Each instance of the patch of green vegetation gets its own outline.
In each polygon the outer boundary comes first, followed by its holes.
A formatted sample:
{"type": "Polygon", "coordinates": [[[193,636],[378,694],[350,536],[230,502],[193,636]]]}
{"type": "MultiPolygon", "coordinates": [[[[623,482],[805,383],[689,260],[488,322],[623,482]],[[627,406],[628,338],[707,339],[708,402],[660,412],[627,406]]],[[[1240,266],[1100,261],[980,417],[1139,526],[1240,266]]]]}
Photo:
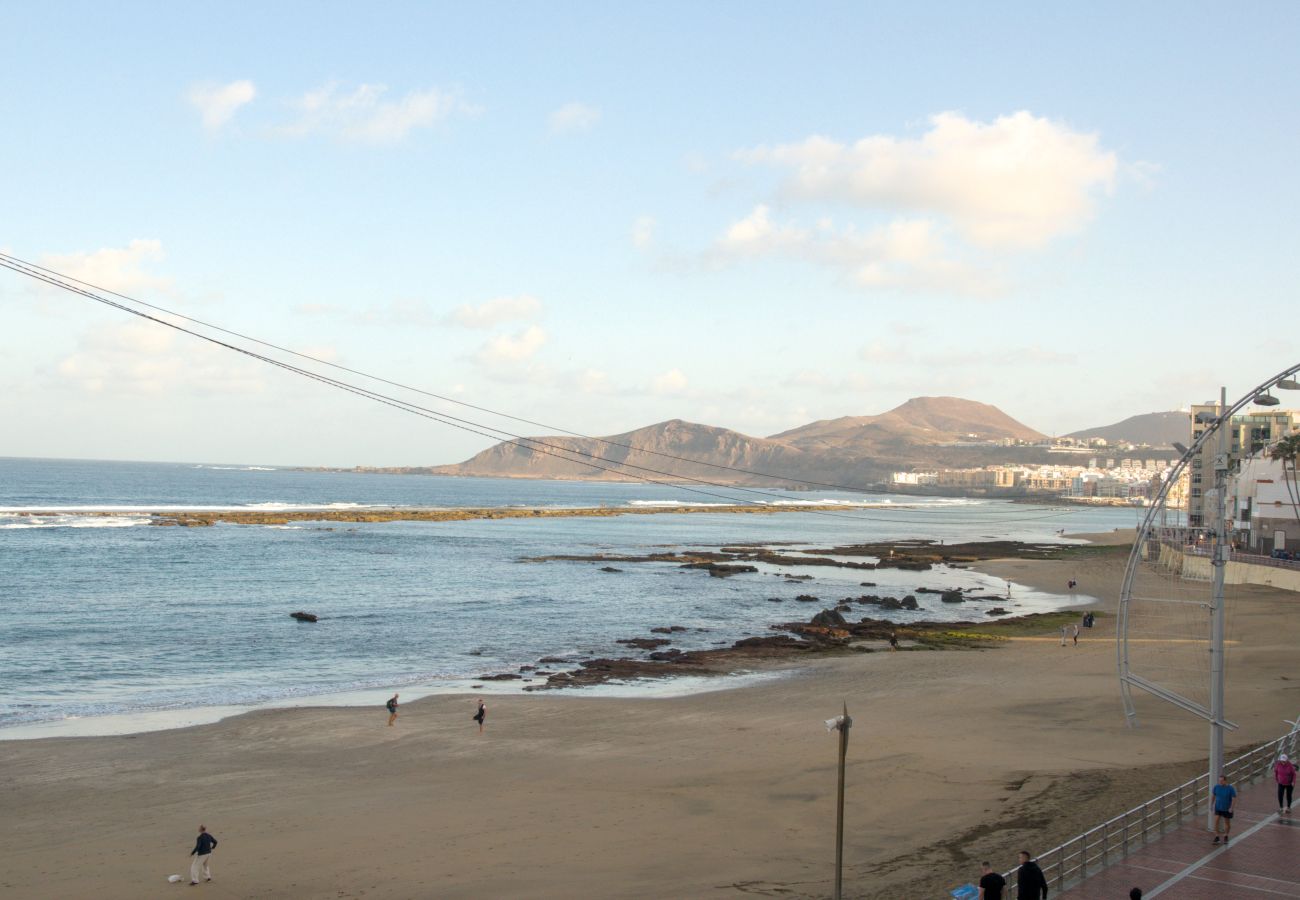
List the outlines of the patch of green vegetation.
{"type": "MultiPolygon", "coordinates": [[[[1026,636],[1039,636],[1047,634],[1058,634],[1063,625],[1079,624],[1081,616],[1076,610],[1058,612],[1035,614],[989,623],[984,628],[1003,637],[1026,636]]],[[[1106,618],[1107,614],[1095,611],[1096,618],[1106,618]]]]}

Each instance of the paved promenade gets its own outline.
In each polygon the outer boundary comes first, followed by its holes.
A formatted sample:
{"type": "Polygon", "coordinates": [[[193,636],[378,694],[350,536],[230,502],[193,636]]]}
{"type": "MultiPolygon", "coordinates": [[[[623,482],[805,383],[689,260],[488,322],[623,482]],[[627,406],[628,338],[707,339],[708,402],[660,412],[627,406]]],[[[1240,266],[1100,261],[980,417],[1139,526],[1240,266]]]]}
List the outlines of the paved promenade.
{"type": "Polygon", "coordinates": [[[1212,834],[1206,830],[1203,819],[1190,823],[1131,854],[1128,859],[1085,881],[1081,886],[1052,896],[1068,900],[1127,900],[1131,887],[1142,887],[1144,900],[1272,900],[1283,897],[1300,897],[1300,796],[1291,817],[1278,817],[1276,805],[1276,788],[1271,777],[1259,784],[1239,789],[1231,843],[1226,846],[1212,844],[1212,834]]]}

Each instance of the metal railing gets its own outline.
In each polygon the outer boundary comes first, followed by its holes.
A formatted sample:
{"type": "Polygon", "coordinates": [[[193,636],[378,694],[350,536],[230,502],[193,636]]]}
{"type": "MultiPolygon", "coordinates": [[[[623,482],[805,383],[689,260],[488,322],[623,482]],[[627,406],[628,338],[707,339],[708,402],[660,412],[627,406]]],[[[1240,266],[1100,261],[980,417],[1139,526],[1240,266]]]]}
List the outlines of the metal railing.
{"type": "MultiPolygon", "coordinates": [[[[1036,860],[1051,887],[1058,892],[1073,886],[1128,856],[1133,850],[1178,827],[1187,819],[1206,814],[1212,785],[1206,772],[1039,855],[1036,860]]],[[[1281,753],[1294,754],[1300,739],[1300,725],[1287,734],[1225,763],[1224,772],[1230,784],[1252,783],[1268,775],[1274,762],[1281,753]]],[[[1009,889],[1017,886],[1018,867],[1005,875],[1009,889]]]]}

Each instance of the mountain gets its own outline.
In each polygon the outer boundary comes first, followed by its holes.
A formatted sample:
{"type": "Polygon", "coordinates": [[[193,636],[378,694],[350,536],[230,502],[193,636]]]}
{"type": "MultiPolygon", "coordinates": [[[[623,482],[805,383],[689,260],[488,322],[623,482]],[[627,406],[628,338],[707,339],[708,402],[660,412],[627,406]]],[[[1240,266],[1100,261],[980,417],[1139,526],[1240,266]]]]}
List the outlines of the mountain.
{"type": "Polygon", "coordinates": [[[1112,425],[1088,429],[1071,433],[1067,437],[1083,440],[1101,437],[1109,442],[1130,442],[1134,444],[1166,447],[1175,441],[1188,443],[1190,430],[1189,412],[1184,411],[1155,412],[1133,416],[1112,425]]]}
{"type": "Polygon", "coordinates": [[[911,445],[939,444],[960,441],[1042,440],[1045,436],[1010,417],[994,406],[953,397],[920,397],[909,400],[892,410],[877,416],[844,417],[819,421],[775,435],[770,439],[786,442],[805,449],[830,448],[861,454],[911,445]]]}
{"type": "Polygon", "coordinates": [[[730,430],[676,419],[600,439],[557,436],[534,439],[545,444],[534,447],[527,439],[514,443],[501,443],[478,454],[463,463],[432,468],[432,474],[576,479],[633,480],[657,479],[665,476],[697,478],[712,481],[748,480],[740,473],[730,473],[714,466],[726,466],[760,472],[792,473],[810,468],[803,450],[780,442],[747,436],[730,430]]]}
{"type": "Polygon", "coordinates": [[[989,405],[955,398],[915,398],[881,415],[823,420],[766,438],[752,437],[730,430],[676,419],[604,438],[550,437],[496,445],[459,464],[415,470],[431,474],[570,479],[637,480],[672,478],[695,478],[708,481],[778,486],[781,482],[750,474],[754,472],[780,474],[792,484],[801,481],[864,487],[888,480],[890,471],[928,465],[984,465],[992,462],[1033,461],[1042,450],[1001,446],[1003,439],[1038,440],[1044,436],[989,405]],[[968,442],[989,442],[972,448],[968,442]]]}

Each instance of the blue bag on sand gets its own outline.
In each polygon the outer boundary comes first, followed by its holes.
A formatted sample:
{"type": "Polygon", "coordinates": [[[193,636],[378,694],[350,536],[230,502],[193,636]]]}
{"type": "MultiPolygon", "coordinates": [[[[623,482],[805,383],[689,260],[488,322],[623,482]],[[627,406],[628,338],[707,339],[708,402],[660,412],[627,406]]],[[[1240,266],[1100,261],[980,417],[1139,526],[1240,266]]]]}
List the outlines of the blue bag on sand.
{"type": "Polygon", "coordinates": [[[951,895],[957,900],[975,900],[979,895],[979,889],[973,884],[968,883],[951,891],[951,895]]]}

